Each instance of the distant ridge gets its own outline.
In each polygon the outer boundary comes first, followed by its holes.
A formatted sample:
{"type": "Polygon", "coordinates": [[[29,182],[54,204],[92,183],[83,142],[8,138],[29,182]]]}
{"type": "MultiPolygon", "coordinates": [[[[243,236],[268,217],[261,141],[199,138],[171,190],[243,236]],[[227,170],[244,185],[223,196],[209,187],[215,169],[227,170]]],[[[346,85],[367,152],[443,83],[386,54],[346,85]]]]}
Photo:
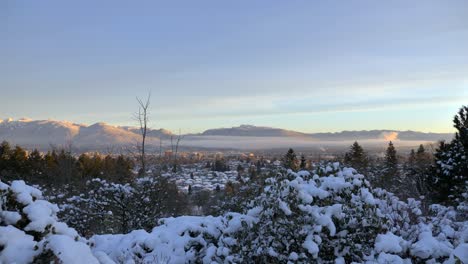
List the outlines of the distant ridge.
{"type": "Polygon", "coordinates": [[[262,137],[308,137],[312,139],[332,141],[347,140],[367,140],[372,139],[401,140],[416,140],[429,141],[448,140],[453,137],[453,133],[428,133],[406,130],[408,131],[388,130],[372,130],[350,131],[319,133],[305,133],[288,130],[277,128],[253,126],[254,125],[241,125],[237,127],[212,129],[207,130],[200,134],[204,136],[239,136],[262,137]]]}
{"type": "MultiPolygon", "coordinates": [[[[140,140],[139,127],[121,126],[114,126],[101,122],[90,125],[78,124],[67,121],[45,120],[33,120],[24,118],[17,120],[9,119],[0,120],[0,141],[6,140],[14,144],[44,148],[54,145],[61,146],[71,144],[75,147],[90,149],[102,149],[108,147],[117,147],[134,145],[140,140]]],[[[201,133],[187,135],[187,140],[194,141],[208,139],[212,137],[243,137],[258,138],[264,140],[269,137],[276,138],[304,139],[311,141],[339,141],[372,140],[426,141],[431,142],[442,140],[449,140],[453,137],[453,133],[427,133],[412,131],[381,130],[346,131],[331,133],[304,133],[285,129],[250,125],[241,125],[236,127],[226,128],[209,129],[201,133]]],[[[173,133],[165,129],[148,129],[148,145],[159,145],[159,138],[167,142],[173,133]]]]}
{"type": "Polygon", "coordinates": [[[277,128],[266,127],[249,125],[241,125],[237,127],[227,128],[209,129],[200,134],[206,136],[212,135],[223,136],[243,136],[264,137],[290,137],[307,136],[307,134],[299,132],[277,128]]]}

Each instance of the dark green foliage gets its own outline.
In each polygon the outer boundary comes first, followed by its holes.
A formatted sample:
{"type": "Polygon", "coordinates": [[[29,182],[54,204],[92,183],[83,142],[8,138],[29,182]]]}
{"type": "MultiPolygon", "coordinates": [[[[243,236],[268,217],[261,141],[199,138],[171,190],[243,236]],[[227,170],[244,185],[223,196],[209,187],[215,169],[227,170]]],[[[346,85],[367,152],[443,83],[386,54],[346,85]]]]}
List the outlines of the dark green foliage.
{"type": "Polygon", "coordinates": [[[291,147],[285,155],[283,161],[283,165],[286,169],[290,169],[294,171],[296,171],[299,169],[297,156],[292,148],[291,147]]]}
{"type": "Polygon", "coordinates": [[[395,173],[397,170],[398,161],[397,158],[396,150],[391,140],[388,145],[388,147],[386,151],[384,163],[386,171],[386,172],[391,173],[395,173]]]}
{"type": "Polygon", "coordinates": [[[305,170],[307,166],[307,160],[306,160],[304,155],[301,155],[300,168],[301,170],[305,170]]]}
{"type": "Polygon", "coordinates": [[[462,194],[466,188],[468,179],[468,106],[463,106],[453,120],[456,131],[455,137],[450,143],[440,142],[438,149],[436,150],[435,157],[434,177],[431,178],[431,186],[437,202],[449,204],[459,202],[463,199],[462,194]]]}
{"type": "Polygon", "coordinates": [[[391,140],[387,148],[383,162],[382,175],[380,181],[380,186],[386,189],[391,191],[395,191],[397,186],[401,183],[398,170],[398,160],[396,150],[391,140]]]}
{"type": "Polygon", "coordinates": [[[52,150],[43,155],[36,148],[28,154],[26,150],[19,146],[12,148],[8,142],[5,141],[0,144],[0,178],[4,181],[8,181],[21,179],[34,184],[41,184],[47,186],[61,186],[65,184],[80,182],[97,177],[121,183],[129,182],[133,177],[132,170],[134,165],[131,159],[122,155],[116,156],[109,155],[105,156],[97,154],[82,154],[76,159],[69,150],[52,150]]]}
{"type": "Polygon", "coordinates": [[[216,159],[212,166],[212,171],[218,171],[222,172],[227,171],[229,170],[229,166],[227,165],[225,160],[223,159],[216,159]]]}
{"type": "Polygon", "coordinates": [[[345,155],[344,163],[349,166],[356,169],[357,170],[361,173],[365,173],[367,171],[368,163],[368,158],[362,147],[359,145],[357,141],[356,141],[351,145],[350,149],[345,155]]]}
{"type": "Polygon", "coordinates": [[[407,161],[404,167],[405,180],[404,181],[405,185],[403,186],[407,191],[407,197],[418,197],[425,196],[429,194],[429,176],[431,172],[431,167],[433,163],[433,158],[430,153],[427,153],[423,145],[421,144],[416,152],[412,149],[409,156],[407,161]]]}

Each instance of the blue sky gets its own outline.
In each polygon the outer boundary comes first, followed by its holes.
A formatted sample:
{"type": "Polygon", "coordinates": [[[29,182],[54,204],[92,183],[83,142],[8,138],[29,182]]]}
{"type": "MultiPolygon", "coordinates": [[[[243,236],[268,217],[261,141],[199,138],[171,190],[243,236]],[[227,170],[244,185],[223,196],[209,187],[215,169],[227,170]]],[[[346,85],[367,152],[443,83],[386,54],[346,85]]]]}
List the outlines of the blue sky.
{"type": "Polygon", "coordinates": [[[279,127],[309,132],[373,129],[393,129],[444,132],[453,131],[451,121],[460,106],[468,103],[468,1],[163,1],[7,1],[0,1],[0,118],[64,119],[80,123],[105,122],[122,125],[135,125],[131,115],[137,110],[136,96],[144,97],[151,90],[151,127],[196,132],[209,128],[251,124],[279,127]]]}

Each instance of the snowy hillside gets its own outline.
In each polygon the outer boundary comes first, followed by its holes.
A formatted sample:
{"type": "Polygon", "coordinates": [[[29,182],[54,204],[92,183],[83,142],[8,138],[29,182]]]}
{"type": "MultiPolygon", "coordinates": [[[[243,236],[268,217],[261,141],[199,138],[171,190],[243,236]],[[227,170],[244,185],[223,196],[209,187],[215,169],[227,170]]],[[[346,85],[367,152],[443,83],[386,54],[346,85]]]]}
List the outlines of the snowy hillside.
{"type": "Polygon", "coordinates": [[[244,213],[229,213],[219,216],[186,216],[162,219],[152,231],[137,230],[121,235],[94,235],[87,240],[57,218],[58,207],[44,200],[38,189],[25,185],[23,181],[14,181],[10,184],[0,183],[0,220],[0,263],[26,263],[52,260],[61,263],[309,263],[313,262],[326,263],[413,263],[453,263],[468,263],[468,235],[467,204],[463,202],[456,207],[432,206],[432,216],[422,216],[419,202],[413,199],[404,202],[382,189],[373,189],[361,174],[350,168],[343,168],[337,163],[321,166],[311,174],[305,171],[296,173],[289,171],[267,179],[262,193],[245,205],[244,213]]]}
{"type": "MultiPolygon", "coordinates": [[[[75,147],[82,148],[89,148],[96,150],[103,148],[115,146],[126,146],[133,145],[140,140],[139,129],[134,127],[123,127],[113,126],[102,122],[91,125],[77,124],[66,121],[42,120],[19,119],[19,120],[6,119],[0,121],[0,141],[4,140],[21,145],[40,148],[47,148],[51,145],[64,146],[71,144],[75,147]]],[[[148,144],[158,145],[160,137],[166,138],[171,136],[171,132],[166,130],[154,130],[150,129],[148,132],[148,144]]]]}

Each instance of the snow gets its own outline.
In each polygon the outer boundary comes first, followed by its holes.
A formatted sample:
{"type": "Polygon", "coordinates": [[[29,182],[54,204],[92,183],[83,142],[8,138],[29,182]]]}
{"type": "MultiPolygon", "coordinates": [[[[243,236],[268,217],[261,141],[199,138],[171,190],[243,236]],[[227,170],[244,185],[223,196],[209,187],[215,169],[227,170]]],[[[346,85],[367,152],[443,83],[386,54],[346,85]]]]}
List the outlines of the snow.
{"type": "Polygon", "coordinates": [[[383,252],[379,254],[377,259],[377,263],[382,264],[411,264],[411,260],[403,260],[400,256],[391,254],[383,253],[383,252]]]}
{"type": "Polygon", "coordinates": [[[418,241],[412,245],[411,250],[411,254],[420,258],[425,259],[430,257],[434,257],[436,258],[445,256],[449,256],[453,249],[451,244],[446,241],[440,241],[433,237],[432,232],[432,226],[428,225],[420,224],[421,228],[423,231],[419,234],[418,241]]]}
{"type": "Polygon", "coordinates": [[[21,216],[18,212],[10,211],[0,211],[0,220],[7,225],[13,225],[17,223],[21,218],[21,216]]]}
{"type": "Polygon", "coordinates": [[[43,200],[38,200],[26,206],[23,210],[23,213],[25,213],[31,221],[24,229],[27,231],[31,231],[44,232],[46,227],[56,222],[56,218],[55,215],[59,210],[58,206],[43,200]]]}
{"type": "Polygon", "coordinates": [[[62,263],[73,264],[89,263],[90,264],[99,264],[99,262],[96,258],[92,253],[90,249],[85,243],[78,241],[74,240],[68,236],[64,235],[51,235],[47,240],[48,242],[45,248],[52,250],[55,254],[62,262],[62,263]]]}
{"type": "Polygon", "coordinates": [[[280,200],[277,202],[279,202],[279,206],[282,211],[287,215],[291,215],[292,213],[289,207],[284,201],[280,200]]]}
{"type": "Polygon", "coordinates": [[[0,252],[0,263],[14,263],[18,264],[27,263],[31,263],[35,257],[39,252],[35,251],[36,242],[34,241],[32,236],[25,234],[25,232],[18,229],[12,226],[0,226],[0,248],[4,248],[0,252]]]}
{"type": "Polygon", "coordinates": [[[18,181],[13,181],[10,188],[16,195],[16,197],[17,201],[25,205],[27,205],[33,202],[33,200],[42,198],[42,192],[37,189],[33,187],[26,185],[24,181],[20,180],[18,181]]]}
{"type": "Polygon", "coordinates": [[[400,237],[393,234],[393,233],[388,232],[385,234],[379,234],[376,239],[375,245],[375,249],[378,253],[382,252],[391,253],[400,253],[404,250],[406,242],[400,237]]]}
{"type": "Polygon", "coordinates": [[[465,243],[458,245],[452,253],[452,255],[459,259],[462,263],[468,263],[468,243],[465,243]]]}
{"type": "Polygon", "coordinates": [[[303,246],[310,254],[315,256],[318,254],[319,250],[317,243],[316,244],[313,240],[313,235],[311,234],[309,234],[306,238],[303,244],[303,246]]]}
{"type": "MultiPolygon", "coordinates": [[[[370,193],[368,188],[361,188],[361,196],[365,203],[371,205],[375,205],[376,203],[376,202],[372,194],[370,193]]],[[[359,184],[355,184],[359,186],[361,185],[359,184]]]]}
{"type": "MultiPolygon", "coordinates": [[[[241,263],[249,260],[238,252],[251,241],[254,246],[246,249],[248,256],[267,255],[280,263],[319,262],[323,249],[333,248],[329,262],[344,263],[351,255],[350,250],[366,255],[360,261],[367,263],[411,263],[411,259],[416,262],[455,264],[457,260],[468,263],[468,221],[455,222],[459,214],[458,209],[436,205],[430,206],[436,217],[421,217],[421,203],[413,199],[404,202],[382,189],[373,189],[365,179],[352,168],[341,168],[335,163],[326,167],[329,172],[327,176],[314,175],[311,180],[309,172],[290,173],[289,177],[268,178],[263,193],[249,204],[244,213],[228,213],[218,216],[186,216],[163,218],[151,231],[135,230],[126,234],[113,234],[95,235],[88,239],[83,238],[72,228],[57,219],[58,206],[42,199],[42,192],[19,181],[13,181],[10,185],[0,182],[1,205],[0,216],[0,263],[31,263],[35,257],[50,250],[58,260],[64,263],[199,263],[241,263]],[[8,208],[8,199],[3,199],[5,194],[19,201],[20,207],[8,208]],[[294,245],[288,244],[285,249],[277,244],[289,243],[300,236],[294,245]],[[356,241],[352,239],[366,234],[367,241],[356,241]],[[16,225],[22,218],[26,218],[22,229],[16,225]],[[350,243],[355,243],[357,250],[349,247],[350,243]]],[[[130,192],[130,186],[119,186],[108,183],[107,188],[122,188],[130,192]]]]}
{"type": "Polygon", "coordinates": [[[182,263],[195,262],[203,252],[203,263],[208,263],[217,262],[217,258],[229,256],[230,251],[228,247],[237,242],[228,236],[230,234],[240,230],[242,220],[253,222],[252,218],[244,215],[231,213],[224,217],[220,217],[207,216],[203,217],[193,216],[185,216],[173,218],[165,218],[160,221],[161,225],[154,228],[151,233],[141,230],[136,230],[128,234],[122,235],[99,235],[93,236],[90,240],[93,245],[93,252],[103,252],[116,262],[120,260],[131,261],[137,253],[144,254],[142,261],[149,261],[160,258],[166,259],[171,263],[182,263]]]}
{"type": "Polygon", "coordinates": [[[289,256],[289,260],[294,260],[294,261],[298,259],[299,257],[297,253],[295,252],[291,252],[289,256]]]}

